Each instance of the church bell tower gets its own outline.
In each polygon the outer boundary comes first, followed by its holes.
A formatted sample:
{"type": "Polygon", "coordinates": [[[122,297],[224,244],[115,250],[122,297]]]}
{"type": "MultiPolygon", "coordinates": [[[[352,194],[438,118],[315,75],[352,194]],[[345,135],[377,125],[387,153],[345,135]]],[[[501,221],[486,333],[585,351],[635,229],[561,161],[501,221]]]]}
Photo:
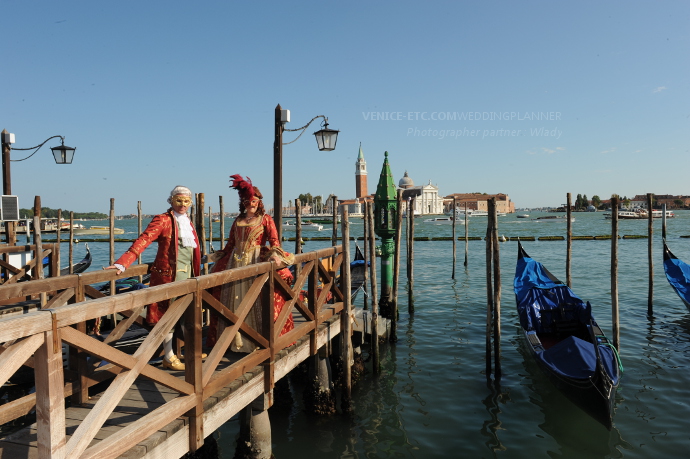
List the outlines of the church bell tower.
{"type": "Polygon", "coordinates": [[[366,162],[363,155],[361,143],[360,144],[358,157],[356,163],[356,198],[360,198],[368,196],[366,162]]]}

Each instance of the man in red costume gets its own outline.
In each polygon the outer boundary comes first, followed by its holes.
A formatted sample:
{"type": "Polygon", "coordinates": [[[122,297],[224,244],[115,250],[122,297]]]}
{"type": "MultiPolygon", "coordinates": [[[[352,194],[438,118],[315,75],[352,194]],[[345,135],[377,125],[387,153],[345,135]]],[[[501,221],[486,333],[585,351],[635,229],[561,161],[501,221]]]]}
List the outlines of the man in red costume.
{"type": "MultiPolygon", "coordinates": [[[[117,269],[119,274],[125,271],[150,244],[154,241],[158,243],[157,255],[151,267],[150,287],[198,276],[200,271],[200,252],[198,239],[196,231],[187,214],[192,202],[192,194],[189,188],[182,186],[177,186],[171,192],[167,202],[173,206],[165,213],[156,215],[144,231],[124,254],[111,266],[104,269],[117,269]]],[[[172,342],[173,334],[170,330],[164,341],[165,354],[163,360],[163,366],[175,370],[184,370],[184,365],[172,350],[172,342]]],[[[151,325],[156,324],[167,310],[169,301],[148,304],[146,320],[151,325]]]]}

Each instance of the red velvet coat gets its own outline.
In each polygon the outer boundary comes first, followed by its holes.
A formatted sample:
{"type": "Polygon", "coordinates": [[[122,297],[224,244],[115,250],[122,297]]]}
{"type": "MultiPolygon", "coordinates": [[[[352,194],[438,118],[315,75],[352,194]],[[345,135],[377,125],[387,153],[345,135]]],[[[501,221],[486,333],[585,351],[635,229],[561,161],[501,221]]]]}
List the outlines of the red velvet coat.
{"type": "MultiPolygon", "coordinates": [[[[123,265],[127,269],[154,240],[159,244],[156,257],[150,268],[151,273],[150,286],[156,286],[174,281],[176,273],[176,264],[178,249],[178,233],[172,209],[168,209],[167,213],[156,215],[143,232],[132,245],[115,263],[123,265]]],[[[153,303],[147,307],[147,323],[156,324],[167,310],[168,306],[168,300],[158,303],[153,303]]],[[[191,225],[197,247],[193,251],[192,267],[194,276],[198,276],[200,271],[200,251],[198,237],[193,225],[191,225]]]]}

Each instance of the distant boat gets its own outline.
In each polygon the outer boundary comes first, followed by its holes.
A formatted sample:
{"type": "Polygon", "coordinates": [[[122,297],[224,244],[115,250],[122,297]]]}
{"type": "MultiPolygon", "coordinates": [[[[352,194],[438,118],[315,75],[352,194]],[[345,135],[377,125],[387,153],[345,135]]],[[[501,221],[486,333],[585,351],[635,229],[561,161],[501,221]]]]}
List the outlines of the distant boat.
{"type": "MultiPolygon", "coordinates": [[[[532,219],[532,221],[545,222],[563,222],[567,221],[567,217],[565,216],[544,216],[540,217],[535,218],[537,219],[532,219]]],[[[573,222],[575,221],[575,217],[571,217],[570,221],[573,222]]]]}
{"type": "MultiPolygon", "coordinates": [[[[323,225],[318,224],[310,222],[301,222],[301,230],[318,231],[322,231],[323,225]]],[[[282,227],[290,229],[296,229],[296,224],[290,221],[286,221],[282,223],[282,227]]]]}
{"type": "MultiPolygon", "coordinates": [[[[434,218],[426,219],[422,222],[427,223],[429,223],[438,225],[445,224],[452,224],[454,220],[450,217],[436,217],[434,218]]],[[[464,225],[464,219],[458,216],[457,216],[455,220],[455,223],[464,225]]]]}
{"type": "Polygon", "coordinates": [[[517,218],[529,218],[529,214],[519,214],[518,213],[517,218]]]}
{"type": "MultiPolygon", "coordinates": [[[[74,234],[93,234],[110,235],[110,226],[92,226],[87,228],[76,228],[72,230],[74,234]]],[[[124,234],[124,229],[118,228],[113,229],[114,234],[124,234]]]]}

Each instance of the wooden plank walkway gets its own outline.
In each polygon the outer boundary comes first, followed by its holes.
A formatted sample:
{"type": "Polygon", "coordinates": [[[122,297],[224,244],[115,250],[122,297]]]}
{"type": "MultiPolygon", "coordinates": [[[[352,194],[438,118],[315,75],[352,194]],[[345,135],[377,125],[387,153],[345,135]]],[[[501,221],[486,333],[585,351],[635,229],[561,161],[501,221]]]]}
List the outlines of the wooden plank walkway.
{"type": "MultiPolygon", "coordinates": [[[[180,393],[140,376],[130,388],[91,442],[90,447],[147,415],[156,408],[180,396],[180,393]]],[[[264,393],[264,366],[259,365],[245,372],[241,377],[204,401],[204,432],[209,435],[264,393]]],[[[129,459],[142,458],[146,459],[180,457],[189,451],[189,420],[183,416],[177,418],[119,457],[129,459]]],[[[37,443],[37,425],[33,424],[0,439],[0,458],[27,459],[39,458],[37,443]]],[[[278,353],[275,362],[275,380],[281,379],[310,356],[310,336],[304,336],[294,344],[278,353]]],[[[68,439],[100,399],[100,393],[81,406],[70,407],[65,410],[65,422],[68,439]]],[[[321,347],[340,333],[340,316],[336,314],[329,320],[320,324],[317,334],[317,347],[321,347]]],[[[218,367],[219,371],[240,359],[230,354],[230,358],[224,357],[218,367]]],[[[184,381],[184,371],[169,372],[184,381]]]]}

